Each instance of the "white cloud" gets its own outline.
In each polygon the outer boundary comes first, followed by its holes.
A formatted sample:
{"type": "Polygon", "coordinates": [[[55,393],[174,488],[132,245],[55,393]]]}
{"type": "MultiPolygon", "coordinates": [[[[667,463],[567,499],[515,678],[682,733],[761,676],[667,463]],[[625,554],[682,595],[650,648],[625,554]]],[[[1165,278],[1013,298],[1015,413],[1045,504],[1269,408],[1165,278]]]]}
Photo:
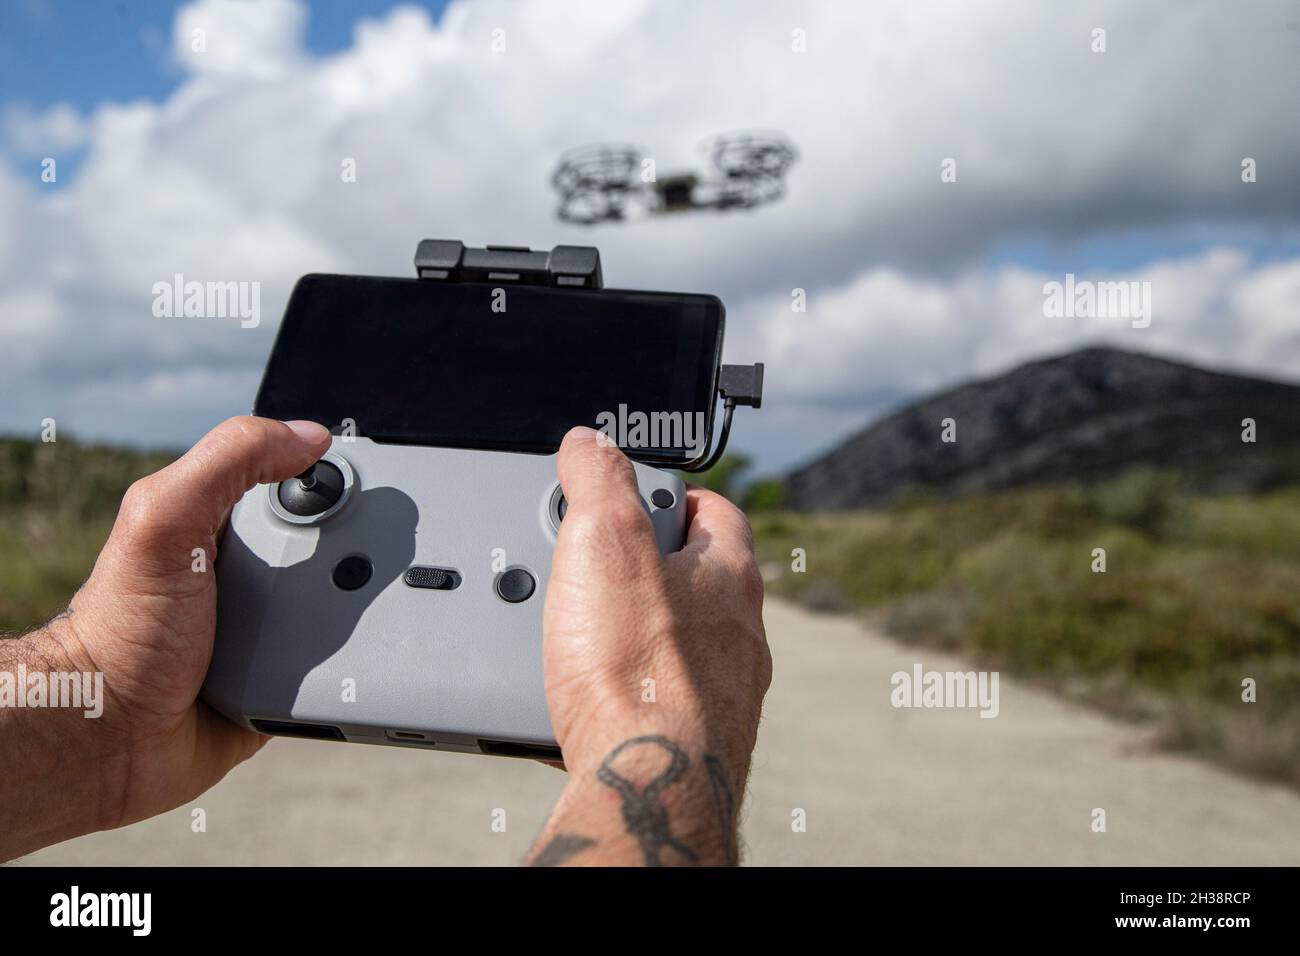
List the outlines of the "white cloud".
{"type": "Polygon", "coordinates": [[[1300,334],[1293,317],[1300,298],[1300,259],[1255,268],[1241,252],[1214,248],[1203,253],[1155,263],[1137,271],[1083,271],[1075,277],[1078,282],[1150,282],[1152,304],[1149,327],[1136,327],[1129,318],[1057,318],[1044,315],[1044,286],[1066,276],[1014,267],[973,270],[946,281],[910,276],[889,267],[868,270],[849,283],[810,301],[807,313],[792,313],[788,302],[777,300],[755,305],[757,322],[745,348],[769,358],[774,399],[811,408],[860,408],[886,395],[938,388],[970,375],[992,375],[1030,358],[1098,343],[1177,357],[1212,366],[1245,368],[1257,373],[1291,378],[1300,366],[1300,334]]]}
{"type": "Polygon", "coordinates": [[[1152,230],[1219,229],[1258,238],[1300,223],[1300,128],[1290,118],[1300,94],[1294,15],[1284,3],[1061,4],[882,3],[501,2],[454,2],[436,25],[423,10],[405,7],[358,25],[351,47],[322,59],[303,52],[306,8],[296,1],[199,0],[177,13],[172,48],[187,77],[166,103],[104,104],[88,117],[28,113],[8,131],[6,153],[54,151],[85,145],[85,157],[72,182],[50,190],[29,162],[0,172],[0,350],[23,359],[9,374],[0,428],[31,430],[35,410],[57,401],[75,430],[142,442],[189,441],[221,414],[246,408],[291,282],[307,270],[408,274],[415,241],[426,235],[518,244],[598,243],[610,285],[715,291],[729,303],[728,360],[768,360],[774,397],[737,430],[742,447],[761,435],[771,461],[827,444],[883,402],[1099,337],[1221,363],[1294,373],[1300,355],[1284,317],[1296,290],[1296,262],[1253,267],[1244,253],[1222,250],[1149,263],[1140,271],[1157,284],[1156,319],[1145,333],[1053,323],[1041,317],[1042,273],[989,265],[982,257],[1003,243],[1043,236],[1068,257],[1074,241],[1137,226],[1152,230]],[[802,151],[784,202],[755,212],[690,216],[584,230],[555,222],[548,178],[556,155],[571,145],[607,140],[643,143],[661,173],[704,163],[697,144],[716,133],[747,126],[783,129],[802,151]],[[196,279],[261,281],[264,321],[259,329],[153,319],[150,286],[179,272],[196,279]],[[810,313],[789,314],[789,289],[808,289],[810,313]],[[1260,182],[1240,183],[1240,158],[1259,160],[1260,182]],[[939,183],[939,162],[957,158],[958,183],[939,183]],[[1090,52],[1091,29],[1106,26],[1109,52],[1090,52]],[[807,53],[791,52],[793,29],[807,31],[807,53]],[[343,160],[356,160],[357,183],[340,180],[343,160]],[[498,28],[507,47],[492,52],[498,28]]]}
{"type": "Polygon", "coordinates": [[[176,60],[196,76],[205,78],[270,80],[280,78],[304,62],[301,45],[306,23],[306,9],[296,0],[197,0],[179,9],[174,22],[172,49],[176,60]]]}
{"type": "Polygon", "coordinates": [[[0,128],[7,151],[21,157],[37,157],[79,149],[85,143],[88,133],[87,121],[68,103],[59,103],[42,112],[36,111],[26,104],[17,103],[6,106],[0,119],[0,128]]]}

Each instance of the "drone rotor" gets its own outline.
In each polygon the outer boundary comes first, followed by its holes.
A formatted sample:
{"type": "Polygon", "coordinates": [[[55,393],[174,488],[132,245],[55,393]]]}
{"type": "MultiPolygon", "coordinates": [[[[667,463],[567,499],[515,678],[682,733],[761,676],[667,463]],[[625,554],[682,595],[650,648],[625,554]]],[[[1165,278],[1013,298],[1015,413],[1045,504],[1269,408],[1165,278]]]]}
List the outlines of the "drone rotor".
{"type": "Polygon", "coordinates": [[[571,150],[562,155],[551,181],[562,199],[557,214],[562,220],[580,224],[592,224],[603,221],[622,219],[630,198],[641,187],[637,177],[642,161],[642,151],[631,145],[591,145],[571,150]]]}
{"type": "Polygon", "coordinates": [[[717,137],[704,145],[711,162],[722,178],[715,185],[714,203],[720,207],[751,207],[776,200],[784,194],[784,175],[797,159],[797,152],[789,142],[777,134],[763,133],[736,133],[717,137]]]}

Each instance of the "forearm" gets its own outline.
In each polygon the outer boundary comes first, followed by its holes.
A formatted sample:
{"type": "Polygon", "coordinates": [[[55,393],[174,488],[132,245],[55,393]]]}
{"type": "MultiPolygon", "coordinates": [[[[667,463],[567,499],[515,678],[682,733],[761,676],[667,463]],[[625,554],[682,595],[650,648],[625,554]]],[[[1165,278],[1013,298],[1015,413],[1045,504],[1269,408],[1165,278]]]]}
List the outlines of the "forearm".
{"type": "Polygon", "coordinates": [[[738,854],[737,818],[748,768],[725,760],[691,733],[656,733],[641,727],[629,737],[607,732],[598,748],[584,748],[591,758],[566,759],[571,778],[528,858],[529,865],[735,865],[738,854]]]}
{"type": "Polygon", "coordinates": [[[48,682],[50,675],[75,671],[63,657],[57,622],[20,638],[0,639],[0,681],[4,681],[0,710],[0,862],[99,828],[107,810],[104,805],[106,762],[97,758],[88,744],[95,731],[82,710],[44,706],[17,706],[17,694],[27,699],[28,688],[19,685],[19,678],[48,682]]]}

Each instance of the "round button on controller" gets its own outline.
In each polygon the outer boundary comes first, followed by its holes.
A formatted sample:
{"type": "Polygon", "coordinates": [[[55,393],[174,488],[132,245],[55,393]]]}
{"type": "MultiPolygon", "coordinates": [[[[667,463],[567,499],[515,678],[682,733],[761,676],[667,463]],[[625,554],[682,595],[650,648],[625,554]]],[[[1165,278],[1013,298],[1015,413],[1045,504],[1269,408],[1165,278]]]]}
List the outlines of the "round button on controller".
{"type": "Polygon", "coordinates": [[[335,567],[332,576],[334,584],[341,589],[351,591],[363,587],[371,578],[373,571],[373,567],[369,559],[361,555],[352,555],[342,558],[335,567]]]}
{"type": "Polygon", "coordinates": [[[665,509],[673,507],[676,502],[675,494],[668,489],[664,488],[654,489],[650,496],[651,502],[656,508],[665,509]]]}
{"type": "Polygon", "coordinates": [[[536,580],[528,570],[516,567],[505,570],[498,577],[495,583],[495,589],[498,596],[503,600],[509,603],[520,603],[531,597],[536,588],[536,580]]]}

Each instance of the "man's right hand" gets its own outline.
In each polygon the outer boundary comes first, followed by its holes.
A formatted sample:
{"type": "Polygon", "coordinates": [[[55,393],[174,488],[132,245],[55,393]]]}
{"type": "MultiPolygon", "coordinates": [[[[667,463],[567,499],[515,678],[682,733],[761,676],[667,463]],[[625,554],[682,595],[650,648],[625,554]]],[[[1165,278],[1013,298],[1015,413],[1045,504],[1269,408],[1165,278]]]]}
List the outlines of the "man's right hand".
{"type": "Polygon", "coordinates": [[[572,779],[531,855],[535,864],[566,862],[671,864],[688,863],[722,864],[736,861],[737,821],[764,696],[771,680],[771,661],[761,616],[763,592],[748,521],[741,511],[721,496],[695,487],[688,490],[686,543],[681,552],[660,556],[629,459],[592,429],[576,428],[566,436],[558,457],[559,478],[568,504],[553,559],[544,617],[545,686],[552,723],[572,779]]]}

